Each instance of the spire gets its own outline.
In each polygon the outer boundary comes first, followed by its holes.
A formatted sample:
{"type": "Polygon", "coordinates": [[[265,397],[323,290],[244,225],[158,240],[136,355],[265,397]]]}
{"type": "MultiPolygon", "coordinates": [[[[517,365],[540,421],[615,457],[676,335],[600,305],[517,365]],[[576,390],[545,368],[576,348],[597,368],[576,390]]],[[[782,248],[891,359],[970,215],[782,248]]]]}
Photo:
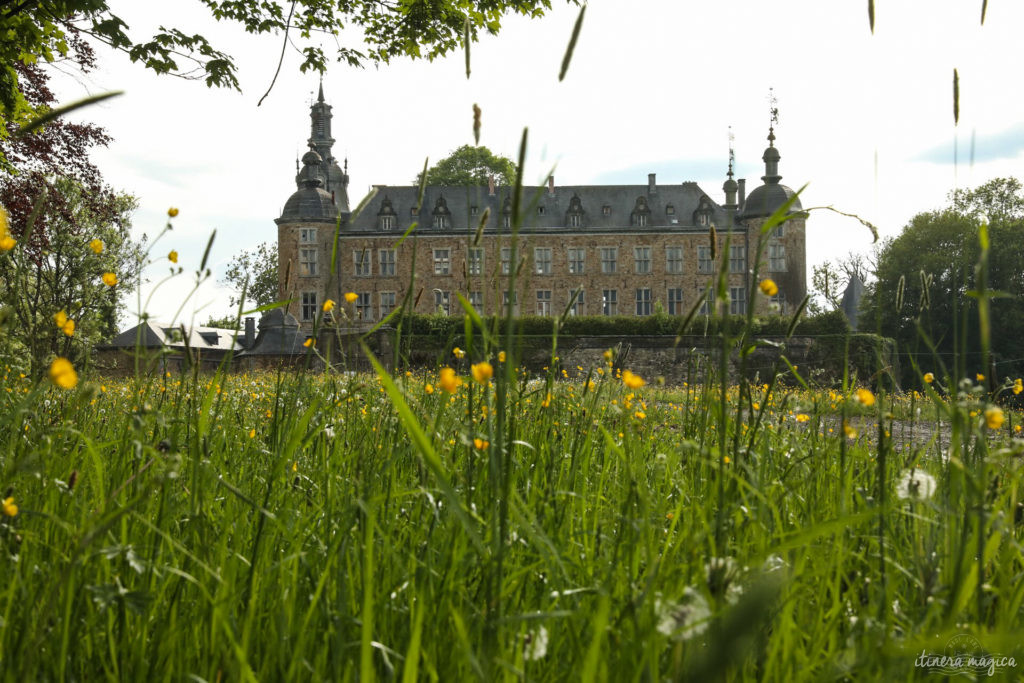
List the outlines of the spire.
{"type": "Polygon", "coordinates": [[[311,189],[320,187],[322,188],[324,184],[323,176],[321,171],[322,159],[311,144],[310,149],[303,155],[302,160],[303,167],[296,176],[296,180],[298,189],[302,189],[306,188],[311,189]]]}
{"type": "Polygon", "coordinates": [[[723,189],[726,199],[724,207],[731,213],[737,208],[736,197],[738,186],[737,182],[733,179],[734,171],[735,154],[733,147],[734,138],[730,125],[729,130],[729,155],[727,179],[723,185],[723,189]]]}
{"type": "Polygon", "coordinates": [[[768,138],[769,144],[762,157],[765,164],[765,174],[761,179],[767,184],[778,184],[782,176],[778,174],[778,164],[780,157],[778,150],[774,146],[774,142],[776,138],[774,132],[774,126],[778,124],[779,120],[779,116],[776,98],[772,89],[770,89],[769,98],[769,103],[770,121],[768,138]]]}
{"type": "Polygon", "coordinates": [[[319,85],[319,92],[317,102],[319,103],[323,103],[325,102],[323,90],[323,80],[321,74],[319,85]]]}

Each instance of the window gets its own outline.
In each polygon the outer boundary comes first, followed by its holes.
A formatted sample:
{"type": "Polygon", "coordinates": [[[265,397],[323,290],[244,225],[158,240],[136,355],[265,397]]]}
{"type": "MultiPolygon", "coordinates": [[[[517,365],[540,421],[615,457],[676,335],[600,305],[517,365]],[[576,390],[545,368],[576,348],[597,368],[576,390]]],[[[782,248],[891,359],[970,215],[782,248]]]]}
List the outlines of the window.
{"type": "Polygon", "coordinates": [[[301,276],[313,276],[317,275],[317,249],[313,248],[300,248],[299,253],[299,270],[301,276]]]}
{"type": "Polygon", "coordinates": [[[675,210],[674,205],[670,204],[669,204],[667,205],[666,206],[666,214],[669,215],[673,215],[675,214],[675,210]]]}
{"type": "Polygon", "coordinates": [[[414,218],[418,216],[419,211],[418,207],[411,207],[410,210],[410,217],[414,218]]]}
{"type": "Polygon", "coordinates": [[[385,231],[390,231],[394,229],[394,223],[395,216],[391,215],[381,215],[380,218],[380,230],[385,231]]]}
{"type": "Polygon", "coordinates": [[[304,321],[311,321],[315,319],[318,311],[317,298],[316,292],[302,292],[301,297],[300,317],[304,321]]]}
{"type": "Polygon", "coordinates": [[[449,249],[433,249],[434,275],[451,275],[451,258],[449,249]]]}
{"type": "Polygon", "coordinates": [[[605,315],[617,315],[617,290],[611,289],[612,290],[607,289],[602,291],[602,313],[605,315]]]}
{"type": "Polygon", "coordinates": [[[787,314],[785,293],[780,290],[776,295],[771,297],[770,301],[773,309],[780,314],[787,314]]]}
{"type": "Polygon", "coordinates": [[[390,314],[395,309],[396,301],[396,296],[395,292],[380,292],[380,316],[383,318],[390,314]]]}
{"type": "Polygon", "coordinates": [[[299,235],[299,242],[302,244],[312,244],[316,243],[317,228],[300,228],[299,235]]]}
{"type": "Polygon", "coordinates": [[[568,250],[568,272],[571,274],[583,274],[585,271],[585,248],[570,248],[568,250]]]}
{"type": "Polygon", "coordinates": [[[506,214],[502,216],[502,224],[503,228],[508,229],[511,227],[511,216],[506,214]]]}
{"type": "Polygon", "coordinates": [[[358,293],[358,297],[356,301],[356,315],[359,320],[372,320],[372,311],[371,294],[367,292],[362,293],[358,293]]]}
{"type": "Polygon", "coordinates": [[[647,227],[647,215],[639,213],[634,216],[634,225],[637,227],[647,227]]]}
{"type": "Polygon", "coordinates": [[[730,246],[729,265],[729,269],[731,273],[743,273],[746,269],[746,250],[745,246],[730,246]]]}
{"type": "Polygon", "coordinates": [[[471,206],[470,211],[470,215],[473,216],[477,216],[478,214],[478,207],[476,206],[471,206]]]}
{"type": "Polygon", "coordinates": [[[537,209],[537,215],[544,215],[545,213],[545,207],[543,206],[538,206],[537,209]]]}
{"type": "Polygon", "coordinates": [[[570,303],[569,310],[569,315],[576,316],[585,314],[585,291],[582,289],[578,289],[574,290],[570,290],[568,295],[570,303]]]}
{"type": "Polygon", "coordinates": [[[714,272],[714,264],[712,258],[710,246],[697,246],[698,266],[698,272],[702,274],[710,274],[714,272]]]}
{"type": "Polygon", "coordinates": [[[484,250],[482,247],[469,247],[467,254],[467,269],[469,275],[479,275],[483,273],[484,250]]]}
{"type": "Polygon", "coordinates": [[[434,293],[435,311],[443,313],[445,315],[450,315],[450,292],[435,289],[434,293]]]}
{"type": "Polygon", "coordinates": [[[683,271],[683,248],[679,246],[666,247],[666,273],[671,274],[681,274],[683,271]]]}
{"type": "Polygon", "coordinates": [[[551,269],[552,261],[552,249],[549,247],[539,247],[534,249],[534,263],[535,273],[539,275],[550,275],[552,271],[551,269]]]}
{"type": "Polygon", "coordinates": [[[650,213],[646,198],[642,196],[636,199],[634,209],[631,215],[631,224],[635,227],[646,227],[648,224],[648,217],[650,213]]]}
{"type": "Polygon", "coordinates": [[[450,228],[450,216],[446,215],[436,214],[433,218],[433,227],[436,229],[442,230],[450,228]]]}
{"type": "Polygon", "coordinates": [[[396,249],[381,249],[379,252],[379,274],[382,276],[394,276],[396,273],[396,249]]]}
{"type": "Polygon", "coordinates": [[[651,271],[651,247],[634,247],[634,256],[635,272],[638,274],[649,274],[651,271]]]}
{"type": "Polygon", "coordinates": [[[641,316],[651,315],[651,290],[648,288],[638,288],[636,291],[636,315],[641,316]]]}
{"type": "Polygon", "coordinates": [[[501,274],[506,275],[511,273],[512,248],[508,247],[503,247],[501,250],[501,274]]]}
{"type": "Polygon", "coordinates": [[[582,215],[577,213],[570,213],[568,216],[568,223],[569,227],[582,227],[582,215]]]}
{"type": "Polygon", "coordinates": [[[483,301],[482,292],[478,291],[470,291],[468,300],[470,304],[477,310],[481,309],[483,305],[483,301]]]}
{"type": "Polygon", "coordinates": [[[609,216],[611,213],[611,207],[605,204],[602,208],[602,214],[605,216],[609,216]]]}
{"type": "Polygon", "coordinates": [[[746,289],[743,287],[730,287],[730,314],[735,315],[741,315],[746,313],[746,289]]]}
{"type": "Polygon", "coordinates": [[[372,275],[372,268],[371,253],[369,249],[361,249],[353,251],[354,263],[354,275],[363,277],[372,275]]]}
{"type": "Polygon", "coordinates": [[[617,268],[617,247],[600,247],[601,261],[601,272],[606,274],[615,273],[617,268]]]}
{"type": "Polygon", "coordinates": [[[709,315],[710,313],[711,302],[714,295],[713,291],[710,289],[705,290],[703,299],[702,299],[699,311],[699,315],[709,315]]]}
{"type": "Polygon", "coordinates": [[[785,249],[784,245],[769,245],[768,249],[769,263],[769,272],[786,272],[787,269],[786,264],[785,249]]]}
{"type": "Polygon", "coordinates": [[[513,309],[512,312],[515,313],[515,308],[518,304],[518,294],[513,292],[511,298],[509,291],[503,291],[503,307],[506,313],[511,305],[513,309]]]}
{"type": "Polygon", "coordinates": [[[771,237],[776,238],[783,238],[785,234],[785,224],[783,223],[774,228],[771,234],[771,237]]]}
{"type": "Polygon", "coordinates": [[[671,315],[683,315],[683,292],[682,288],[669,288],[667,297],[668,305],[668,313],[671,315]]]}
{"type": "Polygon", "coordinates": [[[537,314],[543,316],[547,316],[551,315],[551,290],[537,290],[537,314]]]}

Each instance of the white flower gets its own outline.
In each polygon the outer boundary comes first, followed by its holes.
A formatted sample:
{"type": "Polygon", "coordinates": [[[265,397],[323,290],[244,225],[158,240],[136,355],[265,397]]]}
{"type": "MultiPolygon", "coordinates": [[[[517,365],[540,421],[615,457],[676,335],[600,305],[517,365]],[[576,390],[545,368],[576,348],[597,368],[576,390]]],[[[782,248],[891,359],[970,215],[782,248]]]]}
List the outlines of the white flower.
{"type": "Polygon", "coordinates": [[[657,629],[662,634],[677,640],[686,640],[704,632],[706,628],[711,615],[710,609],[706,600],[703,595],[692,588],[687,586],[679,603],[664,603],[660,598],[656,600],[655,609],[658,620],[657,629]]]}
{"type": "Polygon", "coordinates": [[[536,631],[526,633],[523,656],[526,661],[535,661],[544,657],[547,653],[548,639],[548,631],[544,626],[540,626],[536,631]]]}
{"type": "Polygon", "coordinates": [[[937,483],[934,477],[920,470],[912,469],[903,473],[896,485],[896,494],[901,499],[921,499],[930,498],[934,493],[937,487],[937,483]]]}

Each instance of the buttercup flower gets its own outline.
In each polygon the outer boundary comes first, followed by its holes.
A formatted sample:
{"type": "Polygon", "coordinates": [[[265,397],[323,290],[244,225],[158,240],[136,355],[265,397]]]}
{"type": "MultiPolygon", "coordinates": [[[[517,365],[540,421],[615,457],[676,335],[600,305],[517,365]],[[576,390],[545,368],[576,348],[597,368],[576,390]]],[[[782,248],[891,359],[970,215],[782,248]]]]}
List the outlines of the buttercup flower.
{"type": "Polygon", "coordinates": [[[483,360],[483,362],[475,364],[471,366],[471,373],[475,381],[481,384],[485,384],[493,375],[493,366],[488,362],[483,360]]]}
{"type": "Polygon", "coordinates": [[[9,517],[15,517],[18,513],[18,507],[15,503],[13,497],[6,497],[2,503],[2,508],[3,514],[9,517]]]}
{"type": "Polygon", "coordinates": [[[923,378],[924,382],[928,384],[932,383],[933,382],[935,378],[933,373],[929,372],[923,376],[923,378]]]}
{"type": "Polygon", "coordinates": [[[622,380],[626,387],[633,389],[638,389],[644,386],[646,383],[640,376],[635,374],[628,370],[625,370],[622,374],[622,380]]]}
{"type": "Polygon", "coordinates": [[[103,252],[104,248],[104,244],[101,240],[94,238],[89,242],[89,247],[95,254],[99,254],[103,252]]]}
{"type": "Polygon", "coordinates": [[[856,399],[865,406],[872,406],[875,402],[875,398],[872,392],[867,389],[861,388],[856,390],[856,399]]]}
{"type": "MultiPolygon", "coordinates": [[[[499,352],[498,357],[498,361],[502,363],[506,362],[506,357],[507,359],[506,352],[503,350],[499,352]]],[[[1018,380],[1019,384],[1020,380],[1018,380]]]]}
{"type": "Polygon", "coordinates": [[[486,450],[489,446],[489,441],[479,438],[474,438],[473,442],[476,449],[482,451],[486,450]]]}
{"type": "Polygon", "coordinates": [[[61,327],[62,332],[69,337],[73,336],[76,328],[76,324],[74,320],[68,319],[61,327]]]}
{"type": "Polygon", "coordinates": [[[58,357],[52,363],[49,371],[49,375],[52,382],[61,388],[68,389],[74,388],[78,382],[78,375],[70,361],[62,357],[58,357]]]}
{"type": "Polygon", "coordinates": [[[1002,409],[997,406],[991,406],[985,410],[984,414],[987,427],[994,430],[1000,429],[1006,419],[1002,410],[1002,409]]]}
{"type": "Polygon", "coordinates": [[[346,302],[351,303],[355,303],[358,299],[358,295],[353,292],[349,292],[344,295],[346,302]]]}
{"type": "Polygon", "coordinates": [[[985,375],[981,373],[977,373],[976,376],[976,381],[981,382],[985,380],[985,375]]]}
{"type": "Polygon", "coordinates": [[[111,272],[107,272],[102,275],[102,280],[107,286],[112,287],[116,286],[118,283],[118,279],[115,273],[111,272]]]}
{"type": "Polygon", "coordinates": [[[168,216],[172,218],[176,217],[179,213],[179,209],[175,207],[172,207],[168,209],[168,216]]]}
{"type": "Polygon", "coordinates": [[[462,359],[465,355],[465,351],[459,348],[460,347],[455,347],[453,350],[453,355],[458,359],[462,359]]]}
{"type": "Polygon", "coordinates": [[[178,261],[178,252],[175,250],[171,250],[168,254],[168,258],[170,262],[176,264],[178,261]]]}
{"type": "Polygon", "coordinates": [[[763,294],[770,297],[775,296],[778,292],[778,286],[772,279],[766,278],[759,283],[759,288],[763,294]]]}
{"type": "Polygon", "coordinates": [[[1017,378],[1014,383],[1013,388],[1013,394],[1017,395],[1021,394],[1024,389],[1024,380],[1021,378],[1017,378]]]}
{"type": "Polygon", "coordinates": [[[64,310],[59,310],[53,317],[57,327],[62,328],[66,323],[68,319],[64,310]]]}
{"type": "Polygon", "coordinates": [[[324,301],[322,308],[324,313],[331,312],[335,306],[335,302],[329,298],[324,301]]]}
{"type": "Polygon", "coordinates": [[[307,348],[311,347],[315,342],[314,338],[310,337],[303,342],[303,346],[307,348]]]}
{"type": "Polygon", "coordinates": [[[0,250],[6,252],[12,250],[16,245],[16,241],[8,234],[0,239],[0,250]]]}
{"type": "Polygon", "coordinates": [[[461,379],[458,377],[453,369],[449,367],[441,368],[439,375],[438,383],[443,390],[450,394],[454,393],[462,383],[461,379]]]}

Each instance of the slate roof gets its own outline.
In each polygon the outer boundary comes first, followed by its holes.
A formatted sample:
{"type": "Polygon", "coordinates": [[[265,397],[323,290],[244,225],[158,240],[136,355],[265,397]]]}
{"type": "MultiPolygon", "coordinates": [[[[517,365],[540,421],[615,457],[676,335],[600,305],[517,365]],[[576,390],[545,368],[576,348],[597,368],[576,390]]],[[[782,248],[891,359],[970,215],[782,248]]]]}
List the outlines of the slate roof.
{"type": "MultiPolygon", "coordinates": [[[[703,204],[710,213],[710,221],[722,230],[729,224],[728,213],[693,182],[685,182],[679,185],[658,185],[652,193],[648,185],[581,185],[555,186],[552,193],[547,186],[523,186],[521,203],[522,233],[548,234],[600,232],[661,232],[665,230],[706,232],[709,226],[696,224],[695,212],[703,204]],[[649,212],[646,227],[634,227],[631,217],[637,207],[638,198],[645,201],[649,212]],[[571,203],[577,198],[582,212],[580,227],[569,227],[568,215],[571,203]]],[[[379,233],[385,202],[390,203],[395,219],[391,232],[403,233],[414,219],[418,224],[417,230],[427,232],[455,232],[463,234],[477,229],[485,209],[491,209],[485,231],[506,232],[501,216],[511,208],[512,187],[498,187],[492,196],[486,186],[462,187],[428,186],[425,190],[422,207],[416,207],[419,188],[415,186],[377,186],[377,193],[358,215],[342,228],[342,234],[379,233]],[[449,229],[434,228],[434,214],[442,197],[449,213],[449,229]]]]}
{"type": "Polygon", "coordinates": [[[149,320],[122,332],[100,348],[115,349],[132,349],[140,346],[148,349],[165,347],[177,350],[184,350],[187,344],[189,348],[201,350],[242,351],[241,335],[232,330],[200,326],[188,327],[183,335],[180,326],[166,325],[149,320]]]}
{"type": "Polygon", "coordinates": [[[299,322],[294,316],[286,312],[281,307],[269,311],[262,316],[259,322],[259,330],[255,341],[251,349],[245,351],[239,356],[266,355],[300,355],[307,350],[303,345],[306,339],[306,333],[299,333],[299,322]]]}

